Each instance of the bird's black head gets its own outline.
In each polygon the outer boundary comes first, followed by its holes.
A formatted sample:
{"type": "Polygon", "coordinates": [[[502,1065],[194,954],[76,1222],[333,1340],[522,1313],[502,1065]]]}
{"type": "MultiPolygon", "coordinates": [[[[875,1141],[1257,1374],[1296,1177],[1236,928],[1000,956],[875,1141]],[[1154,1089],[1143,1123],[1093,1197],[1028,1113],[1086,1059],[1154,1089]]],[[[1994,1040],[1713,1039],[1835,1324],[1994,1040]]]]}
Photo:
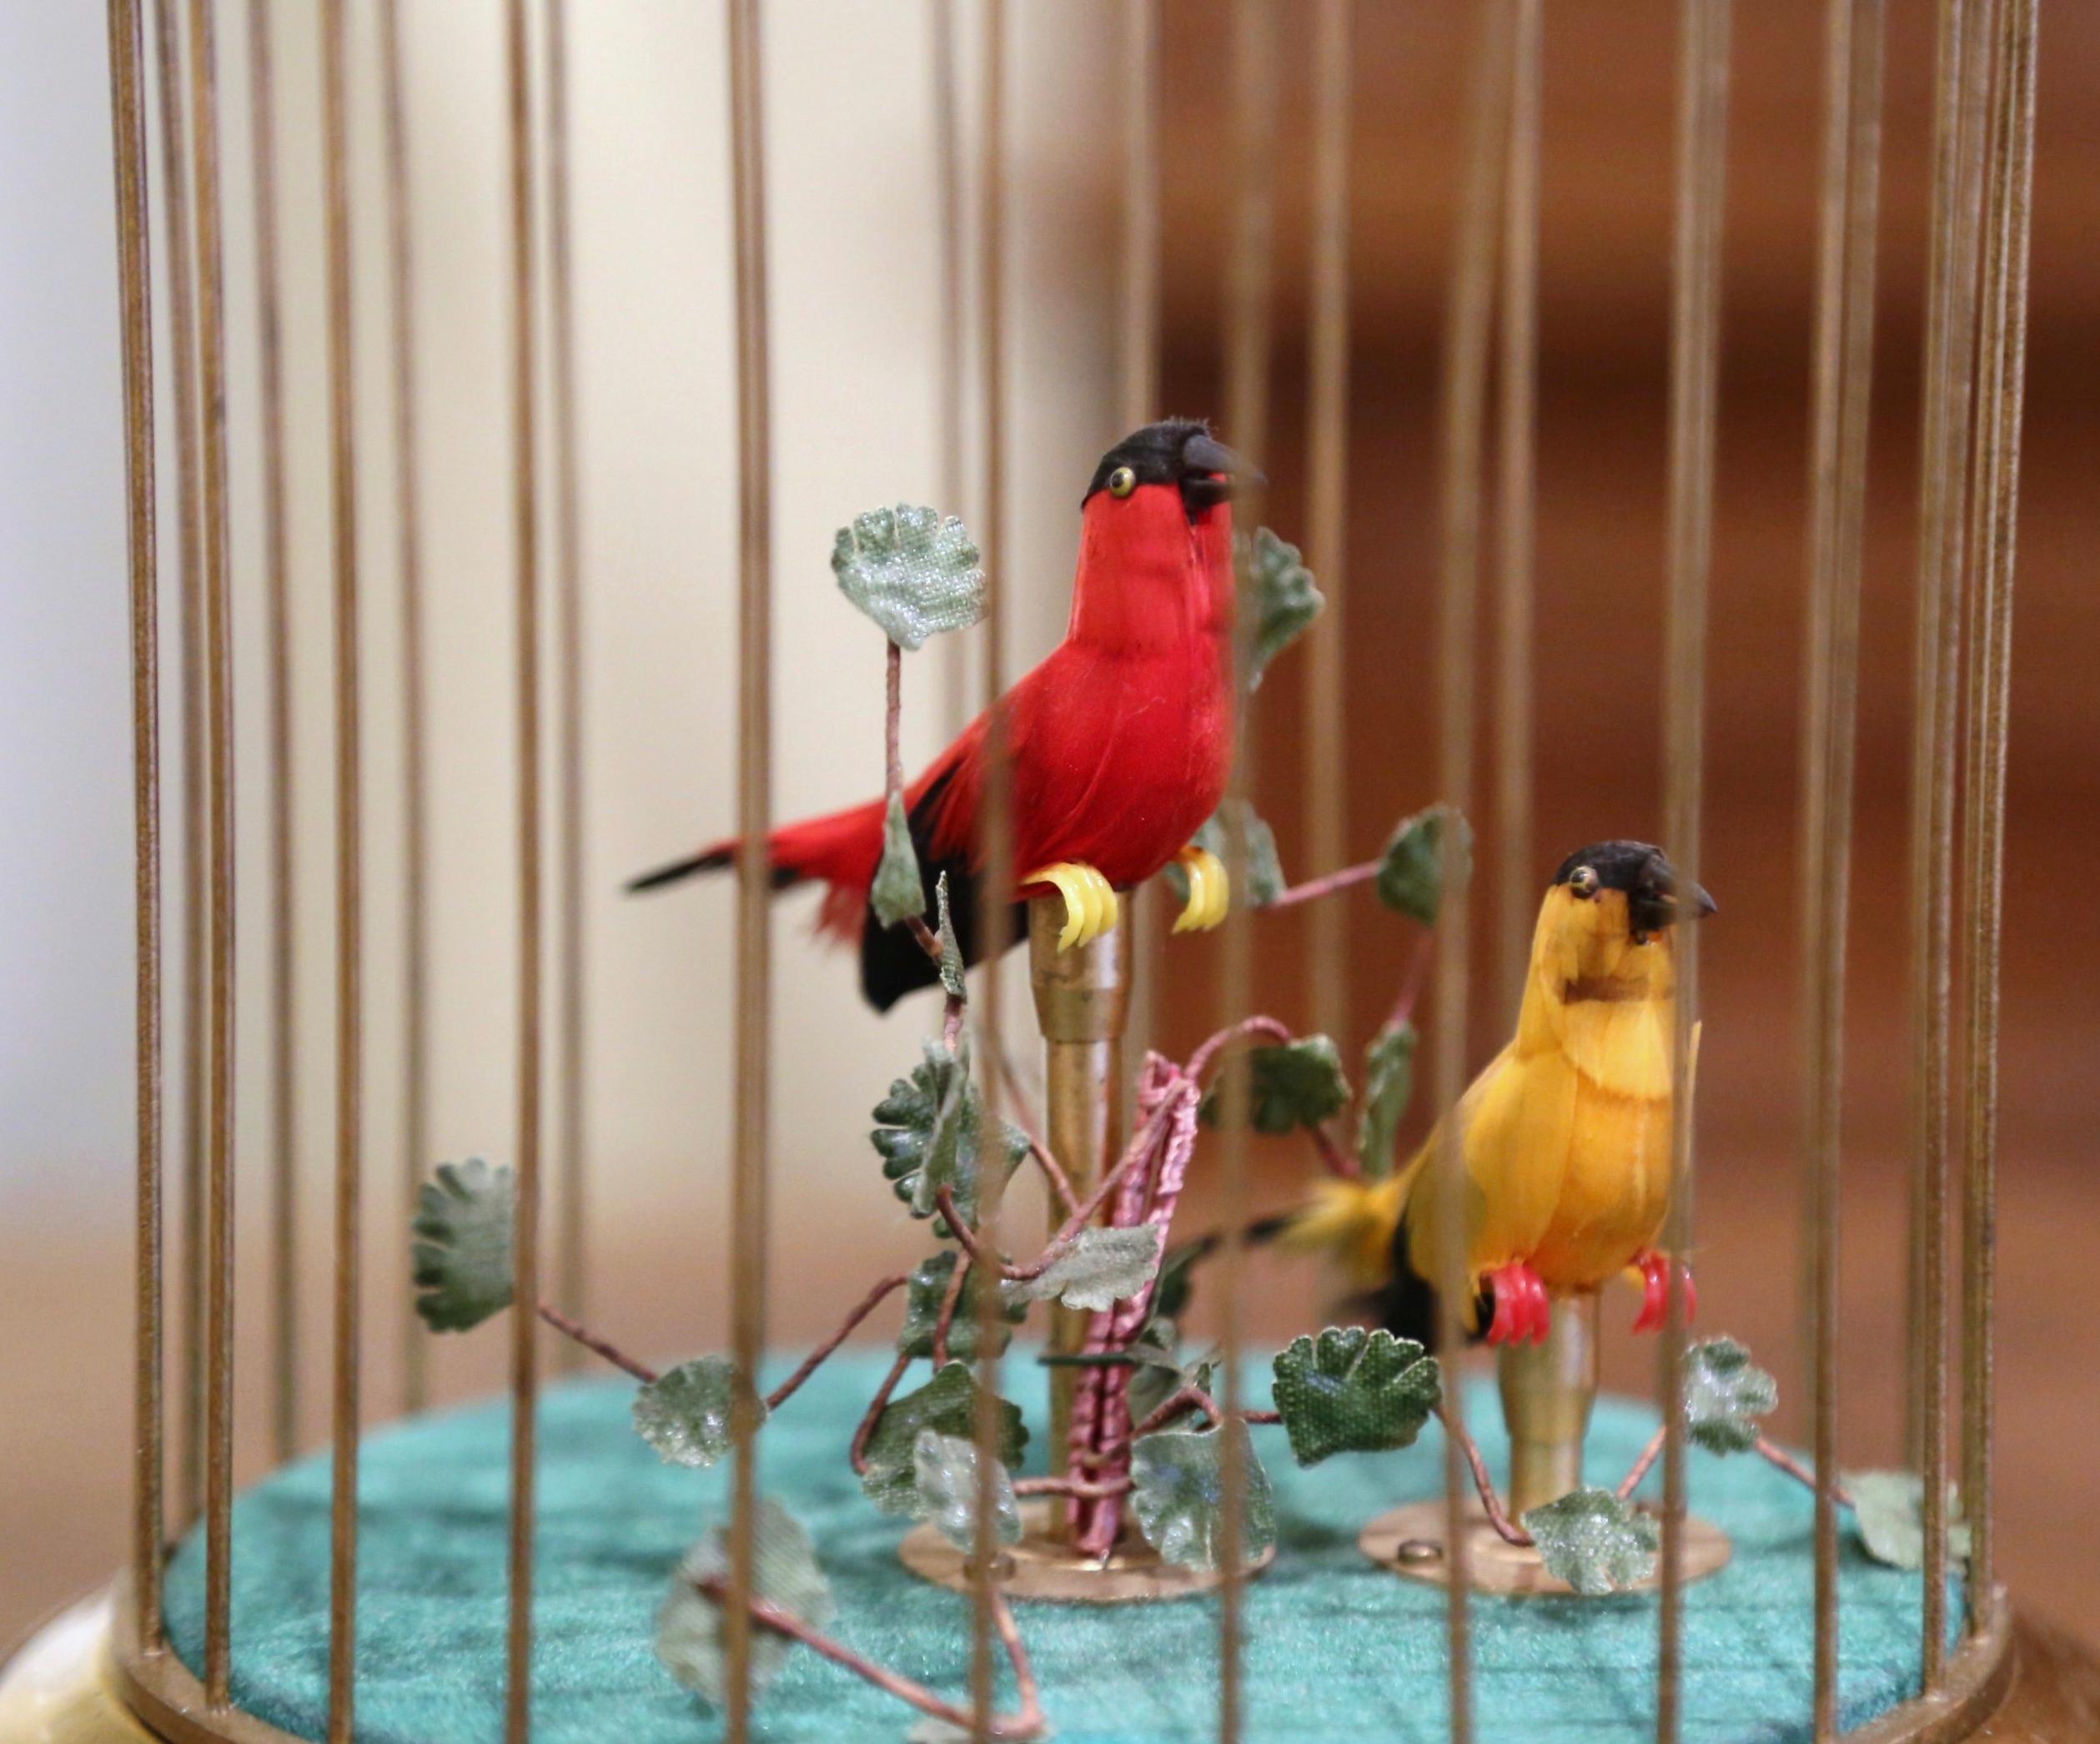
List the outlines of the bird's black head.
{"type": "Polygon", "coordinates": [[[1127,497],[1141,485],[1170,485],[1178,488],[1186,513],[1192,520],[1203,510],[1230,500],[1241,477],[1257,484],[1265,481],[1244,460],[1212,436],[1206,423],[1188,420],[1170,420],[1145,426],[1129,435],[1103,455],[1082,502],[1105,490],[1116,497],[1127,497]]]}
{"type": "Polygon", "coordinates": [[[1630,840],[1610,840],[1591,844],[1567,857],[1555,876],[1553,885],[1567,887],[1578,899],[1592,901],[1606,890],[1625,893],[1629,929],[1635,943],[1645,942],[1650,934],[1663,931],[1679,919],[1699,920],[1714,912],[1716,905],[1705,890],[1694,883],[1684,892],[1686,905],[1680,906],[1680,877],[1664,852],[1656,847],[1630,840]]]}

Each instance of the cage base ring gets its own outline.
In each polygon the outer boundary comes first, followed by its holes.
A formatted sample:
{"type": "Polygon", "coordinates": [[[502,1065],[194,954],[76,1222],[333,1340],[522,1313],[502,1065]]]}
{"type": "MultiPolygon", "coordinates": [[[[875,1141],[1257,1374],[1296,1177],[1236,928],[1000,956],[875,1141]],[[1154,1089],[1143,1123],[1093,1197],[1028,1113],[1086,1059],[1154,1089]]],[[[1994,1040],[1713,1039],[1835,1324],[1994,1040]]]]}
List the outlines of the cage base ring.
{"type": "MultiPolygon", "coordinates": [[[[1098,1558],[1078,1555],[1050,1532],[1058,1502],[1036,1500],[1022,1504],[1022,1538],[1004,1551],[994,1579],[1010,1600],[1103,1605],[1156,1603],[1194,1596],[1214,1590],[1223,1581],[1223,1571],[1192,1568],[1167,1563],[1142,1541],[1123,1541],[1104,1565],[1098,1558]]],[[[973,1580],[970,1560],[934,1525],[923,1523],[907,1534],[898,1550],[904,1567],[922,1579],[961,1592],[972,1590],[973,1580]]],[[[1274,1560],[1273,1546],[1246,1566],[1248,1576],[1258,1575],[1274,1560]]]]}

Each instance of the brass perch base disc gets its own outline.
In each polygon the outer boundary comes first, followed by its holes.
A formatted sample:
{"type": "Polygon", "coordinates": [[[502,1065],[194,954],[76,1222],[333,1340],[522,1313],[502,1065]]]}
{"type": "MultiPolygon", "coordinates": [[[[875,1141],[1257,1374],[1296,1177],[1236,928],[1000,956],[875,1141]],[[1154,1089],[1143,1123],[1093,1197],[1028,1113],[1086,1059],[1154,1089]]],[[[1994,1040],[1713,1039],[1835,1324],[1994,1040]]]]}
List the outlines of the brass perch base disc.
{"type": "MultiPolygon", "coordinates": [[[[1449,1585],[1449,1560],[1445,1551],[1446,1508],[1441,1499],[1408,1505],[1374,1518],[1359,1533],[1359,1548],[1370,1561],[1409,1579],[1440,1586],[1449,1585]]],[[[1505,1542],[1477,1508],[1469,1512],[1464,1525],[1469,1590],[1493,1596],[1575,1595],[1570,1585],[1548,1574],[1536,1550],[1505,1542]]],[[[1684,1578],[1686,1585],[1717,1573],[1731,1559],[1733,1545],[1725,1531],[1709,1521],[1687,1515],[1684,1537],[1684,1578]]],[[[1655,1590],[1660,1586],[1660,1561],[1655,1575],[1624,1590],[1638,1592],[1655,1590]]]]}
{"type": "MultiPolygon", "coordinates": [[[[1107,1605],[1161,1602],[1193,1596],[1217,1588],[1223,1573],[1167,1564],[1142,1540],[1121,1541],[1105,1565],[1098,1558],[1077,1555],[1049,1534],[1058,1502],[1031,1500],[1020,1506],[1024,1535],[1014,1545],[1004,1547],[994,1577],[1001,1591],[1012,1600],[1107,1605]]],[[[972,1589],[972,1576],[965,1555],[932,1524],[922,1524],[909,1532],[900,1545],[899,1557],[909,1571],[930,1582],[963,1592],[972,1589]]],[[[1274,1558],[1273,1547],[1247,1567],[1249,1576],[1265,1570],[1274,1558]]]]}

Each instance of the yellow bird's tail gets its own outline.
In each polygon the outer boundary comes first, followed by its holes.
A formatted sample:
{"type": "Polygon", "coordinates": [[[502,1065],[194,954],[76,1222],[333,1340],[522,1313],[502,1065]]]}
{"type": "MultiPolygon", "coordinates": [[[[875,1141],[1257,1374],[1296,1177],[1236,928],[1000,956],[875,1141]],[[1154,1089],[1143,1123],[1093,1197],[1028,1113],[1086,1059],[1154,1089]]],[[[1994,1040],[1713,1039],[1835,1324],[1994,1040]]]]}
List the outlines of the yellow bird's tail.
{"type": "Polygon", "coordinates": [[[1358,1283],[1368,1286],[1383,1283],[1391,1275],[1393,1244],[1400,1225],[1414,1170],[1411,1169],[1378,1181],[1339,1179],[1318,1183],[1309,1200],[1279,1234],[1279,1244],[1289,1250],[1329,1254],[1340,1261],[1358,1283]]]}

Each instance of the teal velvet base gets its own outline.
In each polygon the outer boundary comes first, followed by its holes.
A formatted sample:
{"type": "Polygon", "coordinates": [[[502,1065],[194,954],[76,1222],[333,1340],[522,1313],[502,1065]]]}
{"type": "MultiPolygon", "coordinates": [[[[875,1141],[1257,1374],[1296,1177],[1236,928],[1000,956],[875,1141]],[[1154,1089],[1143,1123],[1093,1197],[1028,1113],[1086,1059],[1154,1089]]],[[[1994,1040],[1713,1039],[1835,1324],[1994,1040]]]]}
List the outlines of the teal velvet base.
{"type": "MultiPolygon", "coordinates": [[[[654,1615],[680,1554],[725,1508],[726,1474],[666,1467],[627,1426],[631,1383],[597,1380],[553,1389],[542,1406],[534,1718],[539,1739],[676,1744],[719,1736],[719,1720],[662,1671],[651,1653],[654,1615]]],[[[357,1734],[375,1744],[485,1744],[500,1736],[505,1629],[507,1405],[496,1401],[407,1422],[366,1440],[360,1475],[357,1734]]],[[[1416,1446],[1396,1455],[1338,1457],[1308,1472],[1294,1465],[1279,1430],[1254,1432],[1275,1485],[1281,1541],[1274,1566],[1248,1593],[1244,1681],[1248,1740],[1443,1739],[1445,1712],[1444,1594],[1374,1568],[1355,1550],[1359,1526],[1396,1501],[1436,1493],[1441,1454],[1434,1424],[1416,1446]]],[[[1684,1737],[1711,1744],[1808,1739],[1811,1673],[1811,1499],[1806,1490],[1752,1455],[1723,1460],[1694,1450],[1690,1465],[1694,1506],[1732,1535],[1735,1561],[1687,1594],[1684,1737]]],[[[904,1524],[875,1513],[847,1467],[844,1447],[887,1360],[855,1354],[829,1363],[764,1432],[760,1480],[810,1528],[839,1601],[834,1633],[877,1661],[958,1698],[967,1688],[967,1601],[907,1576],[895,1556],[904,1524]]],[[[1484,1740],[1630,1741],[1652,1736],[1657,1603],[1647,1597],[1475,1600],[1472,1613],[1478,1729],[1484,1740]]],[[[1209,1737],[1216,1727],[1215,1598],[1130,1609],[1031,1605],[1018,1611],[1057,1737],[1068,1744],[1209,1737]]],[[[234,1515],[233,1692],[241,1707],[294,1734],[322,1736],[326,1696],[329,1464],[319,1455],[281,1470],[239,1499],[234,1515]]],[[[1842,1716],[1850,1727],[1916,1692],[1922,1608],[1918,1580],[1868,1561],[1848,1532],[1841,1566],[1842,1716]]],[[[806,1651],[795,1656],[761,1703],[761,1736],[775,1740],[901,1740],[915,1716],[895,1701],[806,1651]]],[[[193,1668],[202,1662],[203,1557],[193,1533],[169,1567],[165,1613],[175,1651],[193,1668]]],[[[1648,1409],[1602,1400],[1589,1447],[1593,1480],[1626,1470],[1655,1420],[1648,1409]]],[[[1044,1372],[1017,1351],[1007,1388],[1041,1424],[1044,1372]]],[[[1495,1469],[1505,1460],[1499,1412],[1483,1389],[1472,1418],[1495,1469]]]]}

